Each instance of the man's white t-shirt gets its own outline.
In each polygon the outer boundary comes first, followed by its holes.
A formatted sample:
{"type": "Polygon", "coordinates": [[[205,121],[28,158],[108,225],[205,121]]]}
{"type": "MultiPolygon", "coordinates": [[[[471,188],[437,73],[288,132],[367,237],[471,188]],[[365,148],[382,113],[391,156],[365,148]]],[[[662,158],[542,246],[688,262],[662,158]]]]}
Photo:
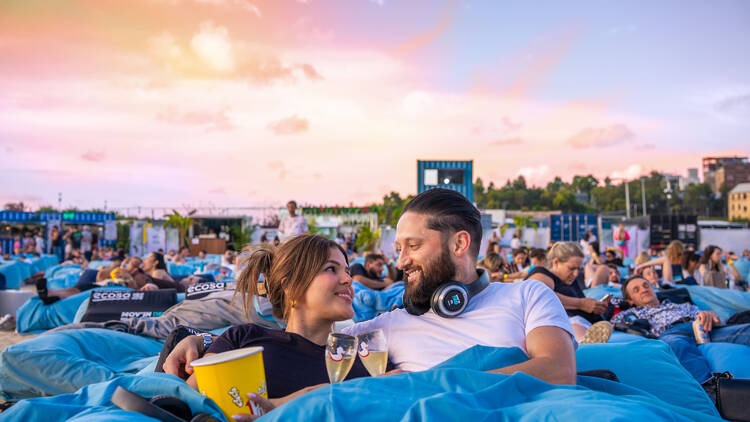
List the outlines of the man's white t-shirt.
{"type": "Polygon", "coordinates": [[[519,238],[515,237],[511,240],[510,245],[511,249],[519,249],[522,245],[521,241],[519,238]]]}
{"type": "Polygon", "coordinates": [[[482,345],[494,347],[518,347],[527,353],[525,336],[537,327],[552,326],[564,329],[574,340],[573,332],[566,313],[559,299],[551,289],[536,280],[528,280],[518,283],[492,283],[479,294],[471,299],[466,309],[460,316],[451,319],[440,317],[431,310],[420,316],[412,315],[401,308],[381,315],[372,320],[355,324],[342,330],[346,334],[354,335],[380,329],[384,332],[388,345],[389,359],[397,368],[408,371],[418,371],[427,369],[475,345],[482,345]]]}
{"type": "Polygon", "coordinates": [[[308,227],[306,221],[304,217],[300,215],[296,215],[295,217],[287,216],[282,219],[280,223],[278,231],[280,236],[280,240],[285,240],[286,238],[294,236],[308,232],[308,227]]]}

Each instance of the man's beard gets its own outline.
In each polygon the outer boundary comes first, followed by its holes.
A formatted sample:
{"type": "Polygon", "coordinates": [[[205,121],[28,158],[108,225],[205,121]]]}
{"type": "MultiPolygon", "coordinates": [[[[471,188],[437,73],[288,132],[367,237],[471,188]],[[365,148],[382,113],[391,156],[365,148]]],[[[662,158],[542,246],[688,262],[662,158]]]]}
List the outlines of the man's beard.
{"type": "Polygon", "coordinates": [[[415,285],[407,280],[405,284],[405,291],[412,304],[418,307],[429,307],[432,295],[441,284],[450,281],[454,281],[456,270],[456,266],[451,259],[450,253],[447,246],[444,246],[440,255],[435,260],[429,261],[426,265],[421,267],[415,266],[406,267],[404,271],[416,268],[421,270],[421,279],[417,285],[415,285]]]}

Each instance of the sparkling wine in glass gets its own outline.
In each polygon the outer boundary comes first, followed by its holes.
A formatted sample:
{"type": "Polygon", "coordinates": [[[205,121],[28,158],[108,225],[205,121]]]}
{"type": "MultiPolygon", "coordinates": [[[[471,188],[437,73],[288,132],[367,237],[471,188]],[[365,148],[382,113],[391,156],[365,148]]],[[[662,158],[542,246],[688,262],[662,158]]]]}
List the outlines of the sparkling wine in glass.
{"type": "Polygon", "coordinates": [[[363,364],[371,376],[378,376],[384,374],[388,360],[387,345],[384,333],[380,328],[374,331],[365,333],[359,335],[359,346],[358,353],[363,364]]]}
{"type": "Polygon", "coordinates": [[[328,376],[331,383],[336,383],[344,380],[352,367],[357,353],[357,338],[355,337],[340,333],[331,333],[328,337],[326,345],[325,359],[328,376]]]}

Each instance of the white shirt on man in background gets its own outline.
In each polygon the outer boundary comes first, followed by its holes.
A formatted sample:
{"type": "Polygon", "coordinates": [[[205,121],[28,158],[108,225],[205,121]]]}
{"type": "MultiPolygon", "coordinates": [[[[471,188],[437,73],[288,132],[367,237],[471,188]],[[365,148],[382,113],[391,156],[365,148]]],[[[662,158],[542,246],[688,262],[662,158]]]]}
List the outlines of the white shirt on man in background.
{"type": "Polygon", "coordinates": [[[280,240],[284,240],[290,237],[309,232],[308,231],[308,227],[305,218],[301,215],[296,215],[293,217],[287,215],[280,221],[278,232],[280,240]]]}
{"type": "Polygon", "coordinates": [[[389,359],[400,369],[408,371],[420,371],[430,368],[475,345],[482,345],[494,347],[518,347],[526,353],[526,335],[539,326],[556,326],[566,331],[575,339],[568,317],[560,301],[552,290],[534,279],[517,283],[491,283],[468,303],[466,310],[457,318],[442,318],[431,310],[420,316],[410,314],[404,309],[398,309],[382,314],[374,319],[355,324],[342,330],[345,334],[354,335],[379,329],[383,330],[387,342],[389,359]]]}

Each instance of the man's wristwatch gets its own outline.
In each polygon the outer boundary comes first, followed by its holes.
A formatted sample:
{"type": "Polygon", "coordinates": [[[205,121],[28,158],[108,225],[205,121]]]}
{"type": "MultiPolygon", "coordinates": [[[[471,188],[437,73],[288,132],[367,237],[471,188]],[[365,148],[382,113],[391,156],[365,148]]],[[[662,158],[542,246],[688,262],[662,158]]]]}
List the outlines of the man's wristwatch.
{"type": "Polygon", "coordinates": [[[201,354],[205,354],[210,346],[213,342],[213,336],[209,333],[202,333],[197,335],[201,336],[203,339],[203,353],[201,354]]]}

